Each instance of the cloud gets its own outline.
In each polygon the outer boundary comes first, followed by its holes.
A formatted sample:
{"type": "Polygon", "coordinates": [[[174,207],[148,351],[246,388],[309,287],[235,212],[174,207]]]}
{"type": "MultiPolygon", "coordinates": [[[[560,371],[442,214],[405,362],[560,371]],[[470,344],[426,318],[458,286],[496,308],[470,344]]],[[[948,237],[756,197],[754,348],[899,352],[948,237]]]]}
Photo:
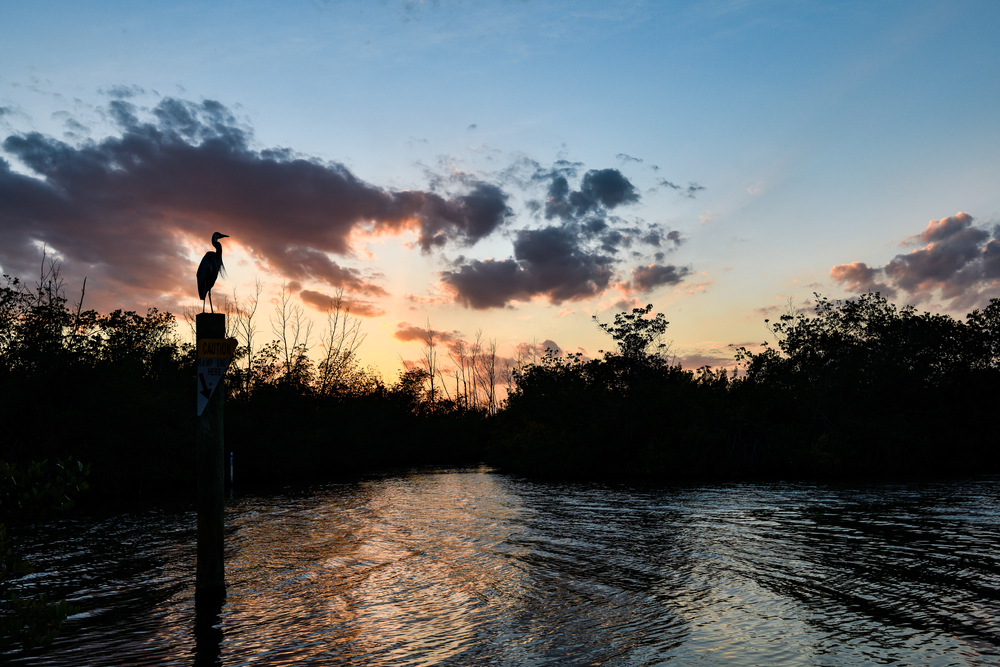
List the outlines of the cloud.
{"type": "Polygon", "coordinates": [[[632,162],[641,163],[644,161],[640,158],[637,158],[624,153],[618,153],[615,157],[624,163],[632,162]]]}
{"type": "Polygon", "coordinates": [[[687,370],[695,370],[705,366],[709,366],[716,370],[723,368],[736,368],[738,364],[735,360],[735,355],[731,353],[723,355],[708,353],[695,352],[695,353],[673,357],[672,361],[680,365],[687,370]]]}
{"type": "Polygon", "coordinates": [[[615,301],[613,305],[616,310],[628,312],[636,308],[644,307],[642,303],[638,298],[621,298],[615,301]]]}
{"type": "MultiPolygon", "coordinates": [[[[641,220],[625,221],[613,210],[640,201],[639,193],[631,182],[617,169],[590,169],[583,174],[576,189],[572,184],[583,167],[581,163],[560,159],[547,168],[533,160],[521,157],[499,175],[501,182],[526,190],[542,186],[545,190],[545,202],[528,200],[527,209],[537,214],[536,219],[553,222],[538,229],[521,229],[513,234],[513,254],[506,259],[468,260],[462,258],[440,274],[443,288],[452,294],[457,302],[476,309],[509,307],[512,302],[543,298],[554,304],[596,297],[609,288],[622,252],[628,249],[635,259],[646,256],[636,246],[640,244],[673,250],[685,242],[680,232],[665,230],[658,224],[644,224],[641,220]]],[[[619,159],[631,158],[621,153],[619,159]]]]}
{"type": "Polygon", "coordinates": [[[897,255],[883,267],[868,267],[865,263],[855,262],[834,266],[830,272],[831,277],[852,292],[878,291],[890,297],[896,296],[897,290],[905,292],[917,303],[931,299],[935,291],[944,299],[950,299],[949,309],[957,310],[985,305],[989,298],[1000,294],[1000,230],[994,229],[992,234],[984,228],[975,226],[973,217],[962,211],[953,216],[931,221],[923,232],[905,239],[901,245],[910,246],[921,246],[908,253],[897,255]]]}
{"type": "MultiPolygon", "coordinates": [[[[449,244],[469,246],[497,231],[512,215],[505,192],[496,185],[468,177],[455,184],[461,191],[447,198],[432,191],[391,191],[362,181],[342,164],[303,157],[286,148],[253,149],[251,128],[241,125],[227,107],[210,99],[200,103],[164,97],[147,116],[125,99],[110,100],[105,112],[119,127],[121,134],[75,147],[37,132],[9,135],[2,143],[3,150],[37,175],[29,176],[14,170],[7,161],[0,159],[0,265],[6,273],[25,276],[37,269],[39,243],[55,249],[69,265],[86,275],[113,307],[135,302],[171,307],[193,297],[194,271],[187,253],[191,243],[206,247],[212,231],[225,232],[263,266],[289,278],[317,281],[374,296],[385,295],[381,289],[333,261],[329,255],[351,256],[351,234],[417,234],[421,250],[428,251],[449,244]]],[[[124,98],[127,91],[114,87],[108,91],[124,98]]]]}
{"type": "MultiPolygon", "coordinates": [[[[360,317],[378,317],[387,312],[369,301],[353,299],[341,299],[341,308],[352,315],[360,317]]],[[[303,302],[322,312],[326,312],[331,308],[335,301],[334,297],[320,292],[309,290],[302,290],[299,295],[303,302]]]]}
{"type": "Polygon", "coordinates": [[[361,272],[356,269],[342,267],[330,259],[327,253],[309,248],[294,247],[284,249],[279,264],[285,268],[282,273],[285,277],[301,280],[318,279],[334,287],[375,297],[389,296],[387,291],[380,286],[361,278],[361,272]]]}
{"type": "Polygon", "coordinates": [[[696,198],[696,194],[701,191],[707,189],[704,187],[692,182],[686,187],[678,185],[666,179],[660,179],[657,185],[667,187],[676,191],[683,196],[692,199],[696,198]]]}
{"type": "Polygon", "coordinates": [[[601,214],[622,205],[639,202],[640,196],[631,182],[616,169],[589,170],[583,177],[579,190],[571,190],[565,170],[554,170],[550,173],[551,181],[548,190],[545,206],[545,218],[550,219],[557,217],[567,220],[576,220],[590,213],[601,214]]]}
{"type": "MultiPolygon", "coordinates": [[[[449,296],[427,295],[405,294],[404,293],[403,298],[408,301],[418,304],[425,305],[442,305],[451,303],[453,299],[449,296]]],[[[411,310],[415,310],[417,306],[410,306],[411,310]]]]}
{"type": "Polygon", "coordinates": [[[507,195],[496,185],[470,179],[470,192],[447,200],[434,193],[396,193],[403,199],[419,205],[415,208],[420,219],[419,245],[425,252],[434,247],[444,246],[448,242],[457,241],[463,245],[471,245],[491,234],[509,218],[513,217],[513,211],[506,205],[507,195]]]}
{"type": "Polygon", "coordinates": [[[100,89],[98,92],[113,98],[120,99],[127,99],[143,95],[147,92],[141,87],[137,85],[114,85],[104,89],[100,89]]]}
{"type": "MultiPolygon", "coordinates": [[[[561,218],[561,224],[516,231],[513,240],[513,257],[500,260],[461,260],[440,274],[443,286],[458,302],[475,309],[508,307],[512,302],[543,298],[554,305],[599,296],[610,286],[620,259],[617,254],[638,244],[674,250],[686,242],[680,232],[663,230],[658,224],[625,226],[619,217],[607,214],[607,210],[639,198],[633,187],[617,170],[590,170],[583,177],[580,190],[571,191],[567,176],[571,177],[578,165],[565,162],[547,171],[536,167],[534,175],[549,179],[545,218],[561,218]]],[[[690,272],[689,268],[661,264],[664,254],[658,251],[655,264],[638,269],[632,273],[636,291],[648,291],[662,284],[677,284],[690,272]]],[[[633,250],[631,256],[642,257],[643,253],[633,250]]]]}
{"type": "Polygon", "coordinates": [[[523,363],[537,363],[541,358],[545,356],[548,350],[552,350],[557,357],[565,354],[564,349],[552,339],[547,339],[541,343],[537,343],[521,342],[513,346],[514,352],[514,358],[510,360],[511,365],[516,365],[515,363],[518,359],[523,363]]]}
{"type": "Polygon", "coordinates": [[[878,278],[882,275],[883,269],[868,267],[864,262],[853,262],[849,264],[838,265],[832,268],[830,272],[831,277],[837,282],[843,283],[848,291],[857,293],[878,292],[889,298],[896,298],[896,290],[884,282],[878,282],[878,278]]]}
{"type": "Polygon", "coordinates": [[[674,265],[651,264],[646,266],[641,266],[632,270],[631,288],[641,292],[648,292],[662,285],[676,285],[683,281],[684,277],[691,273],[689,267],[678,267],[674,265]]]}
{"type": "Polygon", "coordinates": [[[753,309],[754,316],[752,318],[748,315],[747,319],[752,319],[755,321],[761,317],[767,316],[768,319],[776,316],[781,312],[781,307],[775,303],[764,307],[758,307],[753,309]]]}
{"type": "Polygon", "coordinates": [[[613,273],[613,258],[587,249],[580,244],[578,237],[571,228],[550,226],[539,230],[520,230],[515,234],[513,259],[499,260],[474,260],[455,270],[442,271],[441,275],[444,285],[453,292],[457,301],[475,309],[484,309],[507,306],[512,300],[527,300],[537,297],[545,297],[553,304],[593,297],[606,290],[613,273]]]}
{"type": "MultiPolygon", "coordinates": [[[[661,247],[665,244],[669,246],[668,250],[674,250],[684,244],[688,240],[678,231],[670,231],[664,234],[657,224],[651,224],[648,231],[640,237],[641,241],[652,246],[661,247]]],[[[659,256],[663,253],[657,253],[659,256]]]]}
{"type": "Polygon", "coordinates": [[[544,354],[550,352],[555,356],[561,356],[564,354],[564,350],[554,341],[550,339],[545,339],[539,346],[540,351],[544,354]]]}
{"type": "Polygon", "coordinates": [[[68,118],[63,122],[67,128],[66,135],[72,135],[73,138],[80,137],[90,134],[90,129],[73,118],[68,118]]]}
{"type": "MultiPolygon", "coordinates": [[[[428,327],[424,327],[412,325],[405,321],[397,322],[397,330],[393,333],[393,337],[402,342],[418,342],[422,344],[426,344],[428,337],[428,327]]],[[[461,334],[456,331],[449,332],[430,329],[432,337],[436,343],[452,343],[461,340],[461,334]]]]}
{"type": "Polygon", "coordinates": [[[632,244],[632,237],[618,230],[610,230],[600,236],[600,245],[601,249],[608,253],[614,253],[623,248],[630,248],[632,244]]]}

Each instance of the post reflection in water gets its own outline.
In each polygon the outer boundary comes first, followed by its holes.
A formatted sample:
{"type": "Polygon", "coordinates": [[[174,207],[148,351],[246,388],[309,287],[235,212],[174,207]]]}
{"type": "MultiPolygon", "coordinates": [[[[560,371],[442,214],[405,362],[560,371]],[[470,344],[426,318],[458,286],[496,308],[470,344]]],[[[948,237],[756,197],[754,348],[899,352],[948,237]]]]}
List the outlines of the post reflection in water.
{"type": "Polygon", "coordinates": [[[195,623],[194,627],[195,647],[194,651],[195,655],[194,667],[214,667],[218,665],[222,665],[221,652],[223,633],[221,626],[221,613],[225,599],[222,595],[204,600],[199,598],[195,604],[195,623]]]}
{"type": "Polygon", "coordinates": [[[808,484],[753,484],[668,487],[534,482],[477,470],[414,473],[318,487],[299,493],[237,498],[227,508],[227,599],[218,609],[196,609],[193,602],[194,536],[190,511],[78,520],[36,535],[37,560],[50,562],[48,584],[83,608],[52,647],[13,659],[14,664],[96,664],[189,664],[193,652],[197,664],[488,665],[592,664],[825,665],[888,664],[993,665],[1000,659],[1000,480],[942,484],[839,486],[808,484]]]}

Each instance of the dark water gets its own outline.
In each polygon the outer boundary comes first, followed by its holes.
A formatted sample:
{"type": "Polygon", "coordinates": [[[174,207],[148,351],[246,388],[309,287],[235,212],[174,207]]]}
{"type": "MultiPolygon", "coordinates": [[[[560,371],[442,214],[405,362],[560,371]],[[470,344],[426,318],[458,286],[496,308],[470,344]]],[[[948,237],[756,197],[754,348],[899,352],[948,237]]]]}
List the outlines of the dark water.
{"type": "Polygon", "coordinates": [[[83,607],[51,648],[25,656],[1,656],[15,664],[76,665],[436,665],[602,664],[607,665],[1000,665],[1000,480],[933,484],[850,486],[783,484],[650,487],[536,483],[483,470],[409,474],[313,488],[306,493],[236,498],[227,506],[227,600],[217,615],[202,615],[197,633],[193,594],[195,537],[193,512],[156,510],[66,522],[33,535],[32,558],[45,569],[22,584],[52,590],[83,607]]]}

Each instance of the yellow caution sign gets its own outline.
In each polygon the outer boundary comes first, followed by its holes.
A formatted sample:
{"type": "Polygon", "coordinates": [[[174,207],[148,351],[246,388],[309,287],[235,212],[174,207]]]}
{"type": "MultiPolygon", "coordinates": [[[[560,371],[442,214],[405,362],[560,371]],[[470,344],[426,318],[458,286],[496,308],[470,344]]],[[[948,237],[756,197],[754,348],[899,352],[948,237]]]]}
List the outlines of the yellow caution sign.
{"type": "Polygon", "coordinates": [[[226,339],[201,339],[197,341],[198,392],[197,407],[197,414],[201,417],[210,398],[219,382],[223,377],[234,356],[238,343],[234,337],[226,339]]]}
{"type": "Polygon", "coordinates": [[[238,343],[235,338],[230,338],[226,339],[202,339],[197,342],[197,356],[199,359],[208,358],[230,358],[234,356],[238,343]]]}

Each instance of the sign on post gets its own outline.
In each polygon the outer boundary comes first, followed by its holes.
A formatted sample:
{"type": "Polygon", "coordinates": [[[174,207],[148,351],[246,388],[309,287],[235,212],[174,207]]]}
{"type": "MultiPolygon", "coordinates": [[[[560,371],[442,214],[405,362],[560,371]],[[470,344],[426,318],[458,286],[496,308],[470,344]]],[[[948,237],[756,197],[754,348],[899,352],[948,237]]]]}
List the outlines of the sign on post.
{"type": "Polygon", "coordinates": [[[212,394],[231,362],[238,344],[236,338],[226,339],[202,339],[198,341],[197,357],[198,371],[198,394],[197,415],[201,416],[212,394]]]}

